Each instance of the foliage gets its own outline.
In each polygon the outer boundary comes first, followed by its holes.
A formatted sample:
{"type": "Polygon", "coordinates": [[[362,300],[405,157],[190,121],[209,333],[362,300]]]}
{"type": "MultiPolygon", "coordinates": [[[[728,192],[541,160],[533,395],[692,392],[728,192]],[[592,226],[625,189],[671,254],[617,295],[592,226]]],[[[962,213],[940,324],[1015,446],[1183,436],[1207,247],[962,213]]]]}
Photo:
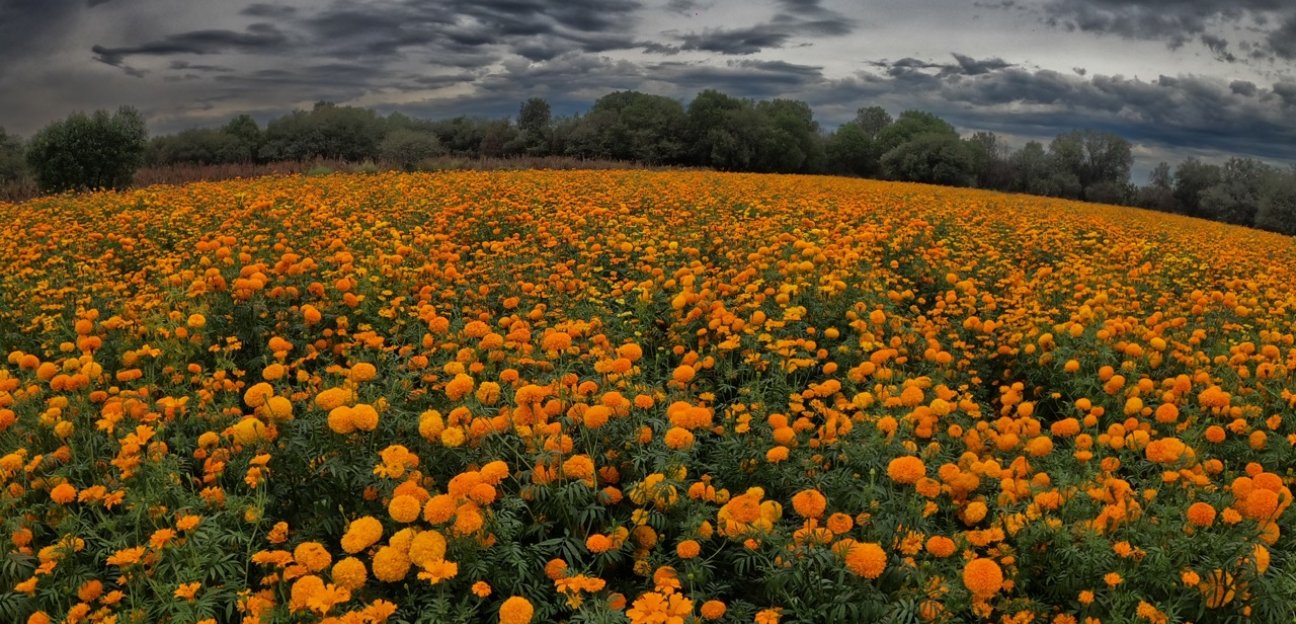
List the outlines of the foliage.
{"type": "Polygon", "coordinates": [[[388,133],[379,146],[379,152],[382,160],[410,172],[420,163],[445,153],[436,135],[431,132],[401,129],[388,133]]]}
{"type": "Polygon", "coordinates": [[[100,110],[88,115],[77,113],[43,128],[33,136],[27,150],[27,162],[40,187],[48,193],[80,189],[106,189],[123,188],[129,185],[133,173],[143,162],[147,134],[142,117],[134,108],[122,107],[113,114],[100,110]]]}
{"type": "Polygon", "coordinates": [[[527,171],[270,177],[0,204],[0,299],[0,534],[0,622],[358,622],[780,622],[1292,622],[1292,467],[1295,463],[1296,241],[1273,234],[1136,210],[955,189],[835,178],[673,173],[527,171]]]}
{"type": "Polygon", "coordinates": [[[19,137],[6,133],[4,129],[0,126],[0,184],[10,183],[22,179],[26,174],[26,170],[24,150],[24,145],[19,137]]]}

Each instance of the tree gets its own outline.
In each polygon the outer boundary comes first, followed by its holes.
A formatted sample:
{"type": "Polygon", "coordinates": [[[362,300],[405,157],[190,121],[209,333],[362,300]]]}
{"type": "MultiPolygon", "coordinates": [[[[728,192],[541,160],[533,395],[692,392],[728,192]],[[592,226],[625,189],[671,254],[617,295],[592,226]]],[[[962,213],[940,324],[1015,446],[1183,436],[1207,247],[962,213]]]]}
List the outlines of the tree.
{"type": "Polygon", "coordinates": [[[399,167],[406,171],[413,171],[420,163],[445,153],[436,135],[430,132],[410,129],[399,129],[389,132],[380,144],[379,151],[382,160],[388,163],[399,167]]]}
{"type": "Polygon", "coordinates": [[[272,160],[304,160],[322,158],[358,161],[377,158],[378,145],[387,130],[384,120],[371,110],[320,102],[309,111],[296,111],[270,121],[265,129],[265,158],[272,160]]]}
{"type": "Polygon", "coordinates": [[[1090,130],[1078,130],[1059,135],[1050,143],[1049,152],[1051,186],[1058,196],[1099,201],[1111,199],[1127,187],[1133,161],[1131,145],[1128,141],[1112,133],[1090,130]]]}
{"type": "Polygon", "coordinates": [[[1255,223],[1256,227],[1286,234],[1296,235],[1296,168],[1283,172],[1274,174],[1268,177],[1261,186],[1255,223]]]}
{"type": "Polygon", "coordinates": [[[824,145],[809,105],[802,101],[787,99],[775,99],[757,102],[755,111],[767,119],[769,124],[763,124],[767,134],[762,138],[758,166],[763,170],[789,173],[818,171],[823,167],[825,159],[824,145]]]}
{"type": "Polygon", "coordinates": [[[1151,172],[1149,185],[1138,189],[1133,198],[1134,204],[1140,207],[1165,212],[1177,212],[1177,207],[1173,192],[1173,176],[1169,164],[1161,161],[1151,172]]]}
{"type": "Polygon", "coordinates": [[[24,152],[22,143],[17,136],[7,134],[4,129],[0,127],[0,184],[17,181],[25,176],[24,152]]]}
{"type": "Polygon", "coordinates": [[[875,106],[858,109],[854,122],[870,139],[875,139],[881,131],[893,122],[891,115],[883,108],[875,106]]]}
{"type": "Polygon", "coordinates": [[[1023,147],[1012,154],[1009,158],[1009,165],[1012,181],[1009,189],[1016,192],[1040,195],[1046,195],[1049,188],[1050,167],[1046,150],[1042,144],[1036,141],[1029,141],[1023,147]]]}
{"type": "Polygon", "coordinates": [[[1008,160],[1008,150],[993,132],[977,132],[963,141],[972,159],[976,187],[1006,191],[1012,187],[1012,174],[1008,160]]]}
{"type": "Polygon", "coordinates": [[[889,151],[882,158],[881,163],[883,171],[889,179],[955,186],[972,186],[975,182],[975,161],[968,148],[957,136],[937,132],[919,135],[889,151]]]}
{"type": "Polygon", "coordinates": [[[891,116],[881,107],[874,106],[859,109],[854,119],[840,126],[825,140],[826,168],[832,172],[871,177],[880,175],[880,158],[884,152],[878,140],[878,134],[893,122],[891,116]]]}
{"type": "Polygon", "coordinates": [[[550,104],[542,98],[534,97],[525,101],[520,107],[517,125],[519,131],[520,151],[533,155],[542,155],[550,153],[550,146],[552,125],[550,104]]]}
{"type": "Polygon", "coordinates": [[[878,131],[876,139],[879,144],[878,148],[883,155],[904,143],[911,141],[921,135],[930,134],[936,134],[957,139],[958,135],[954,127],[947,122],[933,114],[922,111],[909,110],[902,112],[896,120],[878,131]]]}
{"type": "Polygon", "coordinates": [[[240,155],[245,155],[247,160],[240,162],[254,161],[258,160],[264,138],[261,129],[256,121],[250,115],[242,114],[235,117],[222,128],[223,133],[236,139],[238,145],[237,150],[240,155]]]}
{"type": "Polygon", "coordinates": [[[596,101],[585,121],[591,132],[586,138],[585,147],[598,153],[596,157],[639,162],[656,165],[681,163],[686,160],[687,148],[685,141],[689,120],[684,108],[678,101],[667,97],[631,91],[609,93],[596,101]]]}
{"type": "Polygon", "coordinates": [[[238,137],[219,130],[203,128],[185,130],[174,135],[157,137],[149,142],[146,161],[152,164],[174,164],[179,163],[204,165],[243,162],[251,162],[253,155],[251,148],[238,137]]]}
{"type": "Polygon", "coordinates": [[[688,130],[688,142],[692,147],[691,161],[699,166],[711,166],[722,169],[729,168],[736,162],[749,160],[750,156],[734,159],[737,154],[751,151],[749,146],[737,146],[736,130],[727,126],[742,116],[739,112],[752,107],[748,102],[711,89],[700,92],[687,106],[688,130]],[[725,162],[717,165],[717,155],[725,162]]]}
{"type": "Polygon", "coordinates": [[[76,113],[61,121],[55,122],[38,131],[32,140],[27,153],[27,161],[42,190],[49,192],[84,189],[119,189],[128,186],[136,169],[142,164],[148,134],[143,119],[136,109],[123,107],[112,114],[100,109],[91,115],[76,113]]]}
{"type": "Polygon", "coordinates": [[[482,135],[479,145],[478,156],[488,158],[499,158],[516,155],[520,146],[517,140],[519,134],[517,128],[506,119],[495,121],[489,122],[484,126],[482,135]]]}
{"type": "Polygon", "coordinates": [[[1230,158],[1220,171],[1220,178],[1218,182],[1202,191],[1199,197],[1201,214],[1209,219],[1248,226],[1255,223],[1259,202],[1261,189],[1265,186],[1266,178],[1276,173],[1271,167],[1253,159],[1230,158]]]}
{"type": "Polygon", "coordinates": [[[1189,158],[1179,164],[1174,173],[1174,196],[1183,213],[1192,216],[1198,216],[1202,215],[1201,206],[1201,196],[1206,190],[1220,181],[1221,171],[1217,165],[1204,163],[1195,158],[1189,158]]]}

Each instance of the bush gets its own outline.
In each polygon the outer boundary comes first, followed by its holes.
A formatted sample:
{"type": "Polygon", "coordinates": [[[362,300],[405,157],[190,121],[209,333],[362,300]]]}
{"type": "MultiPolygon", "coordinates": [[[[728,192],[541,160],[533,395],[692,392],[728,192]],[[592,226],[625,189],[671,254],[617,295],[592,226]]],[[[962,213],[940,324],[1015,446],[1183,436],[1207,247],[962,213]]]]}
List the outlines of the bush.
{"type": "Polygon", "coordinates": [[[113,114],[100,110],[88,116],[77,112],[64,120],[47,125],[33,137],[27,153],[27,160],[42,190],[48,192],[89,189],[121,189],[129,185],[135,170],[143,163],[147,134],[143,120],[137,109],[123,107],[113,114]]]}
{"type": "Polygon", "coordinates": [[[442,155],[445,151],[436,135],[430,132],[405,129],[399,129],[391,132],[384,138],[379,147],[379,153],[382,160],[388,164],[398,167],[407,171],[412,171],[420,163],[431,158],[442,155]]]}

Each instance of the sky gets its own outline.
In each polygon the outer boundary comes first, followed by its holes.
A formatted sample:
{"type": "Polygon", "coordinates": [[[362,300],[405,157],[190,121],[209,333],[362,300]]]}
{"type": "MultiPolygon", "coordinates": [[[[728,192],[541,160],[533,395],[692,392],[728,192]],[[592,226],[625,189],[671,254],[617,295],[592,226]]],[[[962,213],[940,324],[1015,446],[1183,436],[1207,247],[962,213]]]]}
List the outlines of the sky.
{"type": "Polygon", "coordinates": [[[324,100],[429,118],[513,115],[526,97],[546,97],[560,115],[580,112],[608,91],[634,89],[687,101],[706,87],[752,98],[788,97],[807,101],[826,129],[849,120],[860,107],[879,105],[893,113],[915,108],[940,114],[964,132],[992,130],[1017,145],[1082,127],[1113,131],[1134,142],[1136,178],[1158,162],[1243,156],[1296,165],[1296,0],[211,0],[0,0],[0,126],[24,136],[72,112],[131,105],[141,110],[156,134],[218,123],[245,112],[262,120],[324,100]]]}

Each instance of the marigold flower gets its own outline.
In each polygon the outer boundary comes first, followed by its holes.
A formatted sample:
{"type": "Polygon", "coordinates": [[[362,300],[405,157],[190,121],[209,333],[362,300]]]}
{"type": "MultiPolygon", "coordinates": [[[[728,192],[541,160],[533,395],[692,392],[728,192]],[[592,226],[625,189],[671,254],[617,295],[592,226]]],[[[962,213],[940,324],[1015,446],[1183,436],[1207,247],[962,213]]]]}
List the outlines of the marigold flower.
{"type": "Polygon", "coordinates": [[[794,510],[804,518],[818,518],[822,516],[826,509],[827,501],[823,494],[816,490],[802,490],[793,496],[792,501],[794,510]]]}
{"type": "Polygon", "coordinates": [[[1216,517],[1216,511],[1214,507],[1207,503],[1203,502],[1195,502],[1188,507],[1187,514],[1188,521],[1193,525],[1200,527],[1208,527],[1212,525],[1216,517]]]}
{"type": "Polygon", "coordinates": [[[367,548],[380,540],[383,534],[383,528],[381,522],[372,516],[364,516],[351,522],[341,540],[341,545],[344,551],[350,554],[355,554],[367,548]]]}
{"type": "Polygon", "coordinates": [[[844,558],[846,566],[855,575],[869,579],[876,579],[882,574],[886,567],[887,555],[880,545],[875,543],[862,543],[850,541],[846,545],[844,558]]]}
{"type": "Polygon", "coordinates": [[[333,565],[331,573],[332,580],[339,586],[352,590],[356,590],[363,586],[367,580],[367,571],[363,562],[355,557],[346,557],[333,565]]]}
{"type": "Polygon", "coordinates": [[[318,572],[328,567],[332,562],[332,557],[322,545],[316,542],[305,542],[294,548],[293,557],[298,564],[303,566],[312,572],[318,572]]]}
{"type": "Polygon", "coordinates": [[[58,504],[63,505],[70,503],[76,500],[77,492],[76,488],[69,484],[65,483],[61,483],[53,488],[50,492],[50,497],[52,501],[58,504]]]}
{"type": "Polygon", "coordinates": [[[534,609],[530,602],[525,598],[518,596],[512,596],[504,601],[501,606],[499,612],[499,624],[530,624],[534,613],[534,609]]]}
{"type": "Polygon", "coordinates": [[[926,466],[919,457],[909,456],[902,456],[891,460],[887,468],[887,474],[894,482],[911,485],[926,475],[926,466]]]}
{"type": "Polygon", "coordinates": [[[976,558],[966,563],[962,573],[963,584],[976,597],[980,599],[987,599],[999,592],[1003,585],[1004,580],[1001,568],[995,561],[987,558],[976,558]]]}
{"type": "Polygon", "coordinates": [[[404,494],[392,497],[388,507],[388,512],[392,519],[399,523],[406,524],[418,519],[423,506],[418,499],[411,495],[404,494]]]}

